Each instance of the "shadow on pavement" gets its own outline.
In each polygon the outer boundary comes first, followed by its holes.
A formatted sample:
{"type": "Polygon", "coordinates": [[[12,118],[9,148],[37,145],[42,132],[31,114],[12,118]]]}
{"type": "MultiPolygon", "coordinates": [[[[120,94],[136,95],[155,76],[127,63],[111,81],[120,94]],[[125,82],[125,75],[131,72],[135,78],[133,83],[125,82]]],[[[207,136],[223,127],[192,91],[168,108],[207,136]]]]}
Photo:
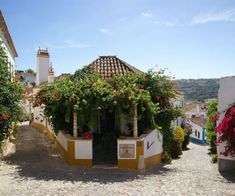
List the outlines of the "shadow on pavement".
{"type": "Polygon", "coordinates": [[[220,175],[227,180],[232,183],[235,183],[235,170],[233,170],[224,172],[219,171],[220,175]]]}
{"type": "Polygon", "coordinates": [[[103,183],[121,182],[126,181],[131,181],[135,179],[140,179],[146,176],[157,175],[166,175],[168,171],[175,172],[167,168],[162,164],[155,167],[149,169],[143,174],[136,171],[125,170],[119,169],[108,169],[92,168],[88,169],[83,167],[75,166],[71,166],[66,163],[59,155],[55,148],[51,144],[49,140],[39,131],[29,126],[21,126],[21,130],[17,137],[16,149],[16,153],[10,156],[5,158],[6,163],[12,165],[17,166],[18,174],[23,178],[33,178],[39,180],[45,180],[78,181],[88,182],[89,181],[103,183]]]}

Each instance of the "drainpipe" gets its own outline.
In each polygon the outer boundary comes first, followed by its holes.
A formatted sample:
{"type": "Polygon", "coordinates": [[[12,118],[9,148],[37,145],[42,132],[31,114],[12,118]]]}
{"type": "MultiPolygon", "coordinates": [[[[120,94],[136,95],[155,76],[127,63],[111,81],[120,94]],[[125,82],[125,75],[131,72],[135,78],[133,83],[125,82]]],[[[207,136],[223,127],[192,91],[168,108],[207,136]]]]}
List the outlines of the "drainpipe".
{"type": "Polygon", "coordinates": [[[73,113],[73,137],[77,137],[78,136],[77,129],[77,113],[75,110],[73,113]]]}

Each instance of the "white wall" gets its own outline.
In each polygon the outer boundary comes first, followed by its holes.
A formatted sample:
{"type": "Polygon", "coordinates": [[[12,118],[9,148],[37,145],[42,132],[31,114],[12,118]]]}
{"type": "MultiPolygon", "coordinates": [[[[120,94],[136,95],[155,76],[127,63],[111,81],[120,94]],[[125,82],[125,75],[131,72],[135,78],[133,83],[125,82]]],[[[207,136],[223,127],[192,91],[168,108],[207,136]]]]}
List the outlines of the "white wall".
{"type": "Polygon", "coordinates": [[[93,158],[92,153],[92,140],[87,140],[77,139],[79,140],[75,140],[75,159],[91,159],[93,158]]]}
{"type": "MultiPolygon", "coordinates": [[[[220,114],[217,124],[219,124],[222,120],[224,116],[224,113],[222,113],[223,111],[228,109],[230,104],[231,104],[235,103],[235,76],[231,76],[233,77],[225,77],[220,79],[220,87],[218,93],[218,111],[220,114]]],[[[219,144],[219,146],[217,148],[219,158],[223,159],[234,160],[235,160],[235,157],[228,156],[226,157],[222,155],[220,155],[220,152],[224,152],[224,144],[219,144]]]]}
{"type": "Polygon", "coordinates": [[[11,72],[12,76],[15,76],[15,58],[12,51],[11,50],[10,46],[8,45],[7,41],[3,35],[3,34],[0,29],[0,39],[3,43],[2,46],[6,49],[6,53],[8,58],[8,62],[12,65],[12,69],[11,72]]]}
{"type": "Polygon", "coordinates": [[[203,140],[203,128],[200,126],[190,121],[192,123],[190,123],[192,126],[192,133],[190,135],[191,139],[192,138],[203,140]],[[198,132],[200,132],[200,137],[198,137],[198,134],[197,132],[197,135],[195,135],[196,129],[197,131],[198,132]]]}
{"type": "Polygon", "coordinates": [[[67,139],[65,135],[62,133],[60,131],[56,137],[57,141],[61,144],[66,151],[68,150],[67,143],[67,139]]]}
{"type": "Polygon", "coordinates": [[[147,158],[163,152],[163,137],[161,133],[157,130],[154,130],[144,138],[144,158],[147,158]]]}

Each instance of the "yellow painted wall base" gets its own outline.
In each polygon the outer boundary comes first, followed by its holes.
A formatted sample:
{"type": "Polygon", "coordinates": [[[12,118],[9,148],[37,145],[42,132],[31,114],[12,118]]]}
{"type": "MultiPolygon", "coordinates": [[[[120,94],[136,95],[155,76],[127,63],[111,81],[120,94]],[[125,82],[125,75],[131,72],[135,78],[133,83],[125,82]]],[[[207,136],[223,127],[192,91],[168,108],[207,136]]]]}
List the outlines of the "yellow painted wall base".
{"type": "Polygon", "coordinates": [[[161,163],[161,154],[156,154],[158,155],[150,156],[152,157],[145,158],[145,168],[148,168],[158,164],[161,163]]]}
{"type": "Polygon", "coordinates": [[[73,140],[69,140],[67,141],[68,147],[68,151],[66,151],[63,147],[55,138],[55,136],[53,132],[48,129],[48,128],[41,124],[37,123],[33,122],[35,123],[32,123],[32,127],[36,128],[43,132],[44,133],[46,133],[48,138],[53,140],[55,141],[55,145],[59,152],[67,162],[71,165],[78,165],[88,167],[92,167],[93,163],[92,159],[75,159],[75,143],[73,140]]]}
{"type": "Polygon", "coordinates": [[[67,160],[69,164],[74,165],[79,165],[88,167],[92,167],[93,163],[92,159],[75,159],[75,142],[73,140],[69,140],[67,144],[68,144],[67,160]]]}
{"type": "Polygon", "coordinates": [[[138,163],[137,159],[119,159],[118,162],[118,168],[132,169],[137,170],[138,163]]]}

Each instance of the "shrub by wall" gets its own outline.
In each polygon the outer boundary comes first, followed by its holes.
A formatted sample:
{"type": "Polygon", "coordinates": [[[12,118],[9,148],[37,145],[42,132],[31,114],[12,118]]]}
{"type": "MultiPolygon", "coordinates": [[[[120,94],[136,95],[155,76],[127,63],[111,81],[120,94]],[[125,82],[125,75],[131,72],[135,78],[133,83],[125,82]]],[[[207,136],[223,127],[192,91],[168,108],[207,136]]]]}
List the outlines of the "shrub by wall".
{"type": "Polygon", "coordinates": [[[178,156],[182,154],[182,146],[184,139],[185,136],[184,131],[181,127],[177,126],[173,131],[173,138],[171,148],[171,155],[173,158],[177,158],[178,156]]]}

